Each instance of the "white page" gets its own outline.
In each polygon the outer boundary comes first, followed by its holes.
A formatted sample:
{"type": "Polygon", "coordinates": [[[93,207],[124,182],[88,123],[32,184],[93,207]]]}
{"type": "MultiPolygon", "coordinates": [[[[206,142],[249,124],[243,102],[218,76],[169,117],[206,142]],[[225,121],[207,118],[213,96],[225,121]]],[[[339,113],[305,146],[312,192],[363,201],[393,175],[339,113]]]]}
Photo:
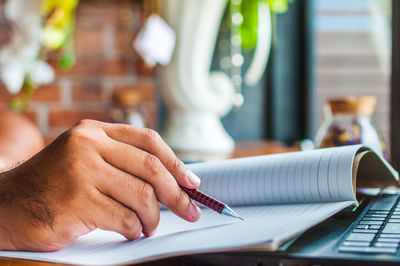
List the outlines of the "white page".
{"type": "Polygon", "coordinates": [[[275,248],[282,241],[302,232],[351,204],[353,202],[332,202],[326,203],[293,204],[264,206],[238,207],[234,209],[246,219],[243,221],[219,215],[207,209],[203,210],[203,215],[197,223],[189,223],[179,218],[167,210],[162,211],[160,226],[155,236],[148,238],[143,238],[132,242],[126,241],[124,237],[116,233],[98,230],[81,237],[71,245],[57,252],[18,252],[0,251],[0,256],[64,263],[95,265],[104,265],[129,263],[181,254],[201,253],[206,251],[229,250],[247,247],[258,247],[262,245],[270,250],[275,248]]]}
{"type": "Polygon", "coordinates": [[[356,200],[352,183],[353,158],[362,146],[343,147],[272,155],[251,157],[207,163],[202,163],[190,165],[191,169],[203,180],[199,189],[221,200],[230,205],[248,205],[305,202],[349,201],[356,200]]]}

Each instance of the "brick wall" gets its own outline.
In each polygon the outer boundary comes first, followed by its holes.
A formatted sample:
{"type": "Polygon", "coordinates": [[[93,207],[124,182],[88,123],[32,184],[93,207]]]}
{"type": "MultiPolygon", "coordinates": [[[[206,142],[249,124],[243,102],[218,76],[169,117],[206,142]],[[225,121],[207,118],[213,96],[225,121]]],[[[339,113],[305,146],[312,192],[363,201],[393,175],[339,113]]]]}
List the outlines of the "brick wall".
{"type": "MultiPolygon", "coordinates": [[[[75,42],[76,64],[67,71],[61,70],[56,67],[56,53],[48,54],[48,60],[56,69],[56,80],[52,84],[40,86],[33,97],[28,116],[37,124],[48,143],[58,135],[81,119],[88,118],[106,121],[110,110],[112,92],[117,89],[134,88],[140,91],[143,95],[144,102],[153,118],[156,119],[156,96],[152,74],[146,73],[140,63],[140,59],[136,56],[131,47],[132,40],[140,27],[143,20],[142,16],[141,1],[135,0],[80,0],[76,18],[75,42]]],[[[1,84],[0,93],[0,103],[2,108],[6,108],[8,102],[11,96],[1,84]]],[[[0,28],[0,43],[6,43],[9,29],[3,23],[0,28]]],[[[1,10],[5,1],[1,0],[0,5],[1,10]]]]}

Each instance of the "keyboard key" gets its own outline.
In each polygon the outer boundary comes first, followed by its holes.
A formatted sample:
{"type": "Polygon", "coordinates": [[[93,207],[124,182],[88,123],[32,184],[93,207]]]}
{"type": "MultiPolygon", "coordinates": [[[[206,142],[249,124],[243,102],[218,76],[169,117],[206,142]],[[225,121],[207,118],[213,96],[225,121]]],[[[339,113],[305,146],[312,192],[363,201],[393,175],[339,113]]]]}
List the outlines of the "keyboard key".
{"type": "Polygon", "coordinates": [[[367,214],[363,217],[373,217],[386,218],[387,216],[387,214],[367,214]]]}
{"type": "Polygon", "coordinates": [[[370,245],[370,242],[366,242],[352,241],[346,241],[341,245],[346,246],[362,246],[366,247],[370,245]]]}
{"type": "Polygon", "coordinates": [[[351,232],[356,233],[374,233],[374,234],[378,233],[378,230],[366,229],[355,229],[351,232]]]}
{"type": "Polygon", "coordinates": [[[387,234],[383,233],[378,236],[381,238],[388,238],[399,239],[400,241],[400,234],[387,234]]]}
{"type": "Polygon", "coordinates": [[[366,247],[348,246],[341,246],[339,249],[340,252],[346,252],[365,253],[382,253],[395,254],[397,250],[396,248],[382,247],[366,247]]]}
{"type": "Polygon", "coordinates": [[[394,215],[390,216],[390,218],[399,219],[400,219],[400,215],[394,215]]]}
{"type": "Polygon", "coordinates": [[[395,211],[391,214],[396,215],[400,215],[400,211],[395,211]]]}
{"type": "Polygon", "coordinates": [[[386,218],[376,217],[365,217],[361,220],[364,221],[384,221],[385,219],[386,218]]]}
{"type": "MultiPolygon", "coordinates": [[[[356,225],[356,227],[354,228],[359,229],[366,229],[370,228],[371,225],[356,225]]],[[[371,229],[375,229],[377,228],[373,228],[371,229]]],[[[378,230],[380,227],[379,225],[379,227],[378,230]]]]}
{"type": "Polygon", "coordinates": [[[351,241],[360,241],[371,242],[375,236],[375,234],[357,233],[351,233],[347,238],[346,240],[351,241]]]}
{"type": "Polygon", "coordinates": [[[382,227],[379,225],[369,225],[369,229],[373,229],[378,230],[382,227]]]}
{"type": "Polygon", "coordinates": [[[375,245],[377,247],[388,247],[397,248],[399,244],[397,243],[388,243],[380,242],[376,242],[375,245]]]}
{"type": "Polygon", "coordinates": [[[398,198],[398,196],[396,195],[383,195],[371,206],[369,210],[385,210],[390,211],[396,202],[398,198]]]}
{"type": "Polygon", "coordinates": [[[381,225],[384,223],[381,221],[360,221],[359,224],[366,225],[366,224],[369,225],[381,225]]]}
{"type": "Polygon", "coordinates": [[[391,223],[400,223],[400,219],[389,219],[388,222],[391,223]]]}
{"type": "Polygon", "coordinates": [[[389,212],[390,211],[385,211],[371,210],[373,211],[368,211],[367,214],[388,214],[389,212]]]}
{"type": "Polygon", "coordinates": [[[400,241],[400,239],[388,238],[379,238],[378,237],[377,242],[384,242],[399,243],[400,241]]]}
{"type": "Polygon", "coordinates": [[[367,253],[386,253],[393,254],[397,252],[397,249],[396,248],[384,247],[368,247],[367,249],[367,253]]]}
{"type": "Polygon", "coordinates": [[[399,234],[400,236],[400,224],[398,223],[387,223],[382,231],[382,233],[384,233],[399,234]]]}

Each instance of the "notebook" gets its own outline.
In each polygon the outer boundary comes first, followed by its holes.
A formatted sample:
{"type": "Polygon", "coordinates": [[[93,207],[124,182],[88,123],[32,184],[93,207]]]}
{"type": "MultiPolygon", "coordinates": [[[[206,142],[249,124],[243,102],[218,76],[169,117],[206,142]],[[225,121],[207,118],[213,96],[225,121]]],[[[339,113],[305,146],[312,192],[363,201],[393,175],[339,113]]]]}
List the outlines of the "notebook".
{"type": "Polygon", "coordinates": [[[195,223],[186,222],[165,209],[161,210],[161,220],[156,234],[152,237],[140,239],[130,242],[117,233],[97,230],[81,237],[69,246],[56,252],[20,252],[0,251],[0,256],[73,264],[102,265],[136,263],[187,254],[193,254],[223,251],[274,251],[285,241],[296,236],[345,208],[349,206],[358,204],[355,195],[356,186],[368,187],[397,186],[398,174],[388,163],[365,146],[356,145],[342,147],[245,158],[195,164],[189,166],[202,179],[201,190],[227,203],[245,219],[241,220],[223,216],[204,208],[201,219],[195,223]]]}

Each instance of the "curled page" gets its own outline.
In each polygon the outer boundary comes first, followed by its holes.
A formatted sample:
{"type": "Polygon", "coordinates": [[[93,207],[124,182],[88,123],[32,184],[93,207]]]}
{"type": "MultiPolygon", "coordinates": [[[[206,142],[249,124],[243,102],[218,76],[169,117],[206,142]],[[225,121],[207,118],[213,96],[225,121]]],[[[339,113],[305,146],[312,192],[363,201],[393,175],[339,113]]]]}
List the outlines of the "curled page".
{"type": "Polygon", "coordinates": [[[311,202],[356,201],[355,190],[355,179],[363,187],[380,186],[378,187],[398,186],[397,180],[398,176],[396,171],[385,161],[367,147],[360,145],[321,149],[309,151],[288,153],[244,158],[213,162],[194,164],[189,167],[203,180],[199,189],[219,199],[232,206],[311,202]]]}

